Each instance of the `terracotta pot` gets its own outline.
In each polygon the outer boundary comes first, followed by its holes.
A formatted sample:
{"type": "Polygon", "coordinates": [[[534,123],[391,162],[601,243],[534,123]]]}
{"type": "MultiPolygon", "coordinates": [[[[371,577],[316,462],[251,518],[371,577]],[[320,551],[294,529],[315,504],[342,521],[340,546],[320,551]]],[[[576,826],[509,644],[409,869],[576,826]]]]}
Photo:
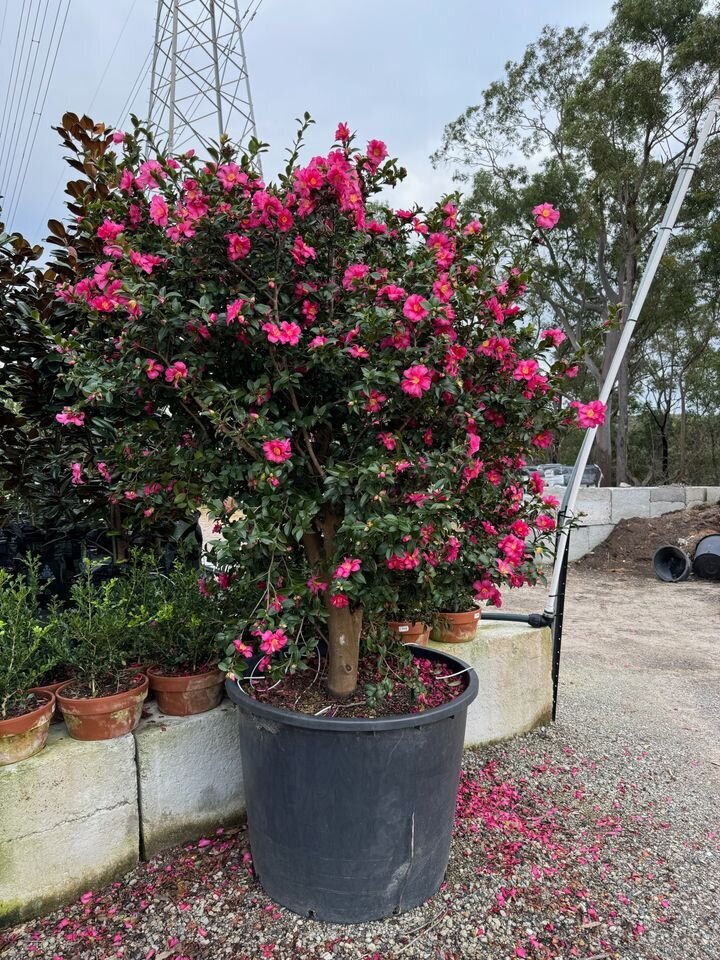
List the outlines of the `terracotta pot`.
{"type": "Polygon", "coordinates": [[[158,706],[162,713],[174,716],[185,716],[197,714],[213,709],[219,704],[224,692],[224,683],[225,675],[214,665],[212,668],[199,673],[184,675],[164,675],[159,668],[151,667],[147,671],[150,689],[154,691],[158,706]]]}
{"type": "Polygon", "coordinates": [[[433,641],[451,643],[464,643],[474,640],[477,632],[478,624],[481,618],[481,610],[477,608],[470,611],[458,613],[439,612],[434,619],[432,634],[433,641]]]}
{"type": "MultiPolygon", "coordinates": [[[[31,688],[31,692],[42,692],[51,693],[55,697],[59,688],[69,682],[67,678],[66,679],[46,684],[42,684],[35,687],[31,688]]],[[[51,723],[62,722],[62,718],[57,700],[55,700],[53,713],[51,723]]]]}
{"type": "Polygon", "coordinates": [[[133,679],[142,681],[131,689],[109,696],[93,698],[74,698],[63,693],[75,681],[69,681],[58,690],[57,699],[71,737],[80,740],[103,740],[115,738],[130,732],[136,727],[140,719],[143,703],[148,693],[148,681],[146,676],[141,674],[133,679]]]}
{"type": "Polygon", "coordinates": [[[54,694],[43,691],[30,691],[36,693],[45,700],[40,706],[22,715],[0,721],[0,765],[16,763],[37,753],[45,747],[55,703],[54,694]]]}
{"type": "Polygon", "coordinates": [[[398,634],[405,645],[410,643],[422,646],[427,646],[429,641],[430,631],[430,627],[423,622],[419,621],[412,622],[406,621],[389,621],[388,625],[392,631],[398,634]]]}

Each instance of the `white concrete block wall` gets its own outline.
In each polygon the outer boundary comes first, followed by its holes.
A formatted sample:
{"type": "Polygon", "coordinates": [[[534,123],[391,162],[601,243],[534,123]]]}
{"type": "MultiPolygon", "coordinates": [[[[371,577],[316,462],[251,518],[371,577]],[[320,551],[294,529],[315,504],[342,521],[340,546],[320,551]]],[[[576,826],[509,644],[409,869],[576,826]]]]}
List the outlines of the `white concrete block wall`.
{"type": "MultiPolygon", "coordinates": [[[[570,560],[576,560],[593,550],[607,538],[620,520],[632,518],[656,518],[668,513],[708,503],[717,503],[720,499],[720,485],[711,487],[669,485],[657,487],[633,487],[581,488],[576,507],[580,526],[573,530],[570,541],[570,560]]],[[[548,492],[554,494],[561,502],[565,492],[564,488],[549,488],[548,492]]],[[[552,556],[543,557],[543,562],[552,562],[552,556]]]]}
{"type": "Polygon", "coordinates": [[[549,628],[534,628],[520,624],[480,621],[475,639],[467,643],[453,644],[450,651],[447,644],[430,642],[429,646],[443,652],[451,652],[475,667],[479,680],[479,694],[468,710],[465,746],[476,746],[491,743],[524,733],[551,720],[552,708],[552,636],[549,628]]]}
{"type": "Polygon", "coordinates": [[[147,714],[135,732],[143,858],[149,859],[161,850],[215,831],[220,825],[232,826],[244,819],[245,808],[239,735],[239,718],[237,709],[227,700],[218,707],[205,713],[187,717],[170,717],[160,714],[155,703],[148,704],[147,714]]]}
{"type": "Polygon", "coordinates": [[[139,823],[134,738],[130,735],[108,741],[82,742],[70,739],[63,723],[52,727],[45,750],[26,760],[0,768],[0,925],[40,914],[127,873],[139,859],[139,823]]]}

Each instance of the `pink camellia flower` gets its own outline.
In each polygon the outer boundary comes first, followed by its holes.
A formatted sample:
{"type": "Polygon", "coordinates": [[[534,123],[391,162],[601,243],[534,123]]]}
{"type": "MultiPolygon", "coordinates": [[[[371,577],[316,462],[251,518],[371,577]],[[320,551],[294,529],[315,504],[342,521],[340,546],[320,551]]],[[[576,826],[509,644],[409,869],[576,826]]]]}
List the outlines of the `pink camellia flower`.
{"type": "Polygon", "coordinates": [[[532,437],[531,443],[535,446],[541,449],[545,449],[551,446],[553,442],[553,436],[551,431],[542,431],[532,437]]]}
{"type": "Polygon", "coordinates": [[[518,519],[512,523],[510,528],[513,534],[517,537],[522,539],[526,539],[530,532],[530,527],[523,519],[518,519]]]}
{"type": "Polygon", "coordinates": [[[287,232],[293,227],[293,217],[291,212],[284,208],[277,214],[276,223],[280,232],[287,232]]]}
{"type": "Polygon", "coordinates": [[[577,426],[588,429],[600,426],[605,422],[606,409],[606,405],[599,400],[595,400],[585,404],[576,401],[571,404],[577,411],[577,426]]]}
{"type": "Polygon", "coordinates": [[[344,608],[349,606],[349,601],[347,597],[342,594],[337,594],[330,597],[330,603],[333,607],[340,608],[344,608]]]}
{"type": "Polygon", "coordinates": [[[405,369],[403,373],[403,379],[401,383],[401,387],[402,391],[411,396],[418,398],[422,397],[422,393],[430,389],[432,381],[432,377],[429,369],[424,364],[417,364],[405,369]]]}
{"type": "Polygon", "coordinates": [[[125,223],[118,223],[113,221],[106,217],[101,225],[97,230],[96,234],[100,239],[112,242],[125,230],[125,223]]]}
{"type": "Polygon", "coordinates": [[[295,262],[299,265],[305,264],[308,260],[316,258],[316,252],[314,248],[304,242],[300,236],[295,238],[291,254],[295,262]]]}
{"type": "Polygon", "coordinates": [[[348,125],[344,122],[340,122],[337,127],[335,133],[335,140],[342,143],[346,142],[350,137],[350,129],[348,125]]]}
{"type": "Polygon", "coordinates": [[[424,319],[428,316],[429,310],[423,305],[424,299],[420,294],[412,294],[405,302],[403,308],[403,315],[412,322],[416,323],[424,319]]]}
{"type": "Polygon", "coordinates": [[[241,299],[237,299],[226,305],[226,325],[230,325],[237,320],[240,323],[244,322],[241,316],[242,310],[245,304],[245,301],[241,299]]]}
{"type": "Polygon", "coordinates": [[[327,581],[321,579],[316,576],[312,576],[306,583],[307,587],[313,595],[317,595],[327,590],[328,586],[327,581]]]}
{"type": "Polygon", "coordinates": [[[385,142],[376,139],[372,139],[368,143],[366,150],[366,155],[368,160],[368,164],[373,171],[377,169],[383,161],[388,156],[388,152],[385,142]]]}
{"type": "Polygon", "coordinates": [[[266,630],[262,632],[261,636],[260,649],[265,653],[269,655],[280,651],[287,645],[288,639],[283,629],[279,629],[274,631],[266,630]]]}
{"type": "Polygon", "coordinates": [[[84,481],[81,464],[79,462],[75,462],[71,464],[72,484],[79,485],[83,483],[84,481]]]}
{"type": "Polygon", "coordinates": [[[270,462],[277,463],[283,463],[292,457],[291,441],[288,439],[276,439],[274,440],[266,441],[262,446],[265,458],[270,462]]]}
{"type": "Polygon", "coordinates": [[[113,132],[112,137],[112,142],[117,145],[124,142],[125,138],[125,134],[122,130],[118,130],[113,132]]]}
{"type": "Polygon", "coordinates": [[[387,397],[375,389],[371,389],[369,395],[365,393],[362,395],[367,398],[364,408],[367,412],[378,412],[386,401],[387,397]]]}
{"type": "Polygon", "coordinates": [[[76,412],[70,407],[65,406],[61,413],[56,414],[55,418],[58,423],[65,425],[72,425],[81,426],[84,424],[85,416],[85,412],[76,412]]]}
{"type": "Polygon", "coordinates": [[[565,333],[560,328],[552,328],[541,331],[541,340],[551,340],[556,347],[561,345],[567,338],[565,333]]]}
{"type": "Polygon", "coordinates": [[[239,184],[247,181],[247,175],[243,174],[241,170],[236,163],[231,162],[222,165],[217,168],[216,174],[225,191],[228,191],[239,184]]]}
{"type": "Polygon", "coordinates": [[[406,297],[406,292],[403,288],[393,284],[387,284],[380,288],[377,293],[377,299],[384,297],[391,301],[396,302],[406,297]]]}
{"type": "Polygon", "coordinates": [[[388,433],[379,433],[377,438],[385,447],[389,451],[395,451],[397,443],[395,439],[392,434],[388,433]]]}
{"type": "Polygon", "coordinates": [[[131,501],[138,499],[138,493],[133,490],[126,490],[123,495],[126,500],[131,501]]]}
{"type": "Polygon", "coordinates": [[[514,371],[513,376],[515,380],[530,380],[536,373],[539,367],[539,365],[537,361],[533,359],[526,359],[519,362],[514,371]]]}
{"type": "Polygon", "coordinates": [[[149,209],[149,218],[158,226],[167,226],[168,222],[168,207],[165,199],[161,196],[156,194],[151,198],[149,209]]]}
{"type": "Polygon", "coordinates": [[[242,656],[248,659],[254,654],[252,648],[239,637],[238,637],[233,640],[233,645],[238,653],[242,656]]]}
{"type": "Polygon", "coordinates": [[[308,345],[309,349],[315,349],[324,346],[328,343],[328,338],[322,335],[318,335],[311,340],[308,345]]]}
{"type": "Polygon", "coordinates": [[[112,481],[111,475],[107,467],[107,464],[103,462],[98,462],[97,467],[98,472],[103,479],[108,483],[112,481]]]}
{"type": "Polygon", "coordinates": [[[359,359],[365,359],[369,358],[369,354],[368,349],[360,345],[352,345],[347,351],[348,354],[354,358],[359,359]]]}
{"type": "Polygon", "coordinates": [[[386,564],[389,570],[412,570],[417,568],[420,563],[420,556],[419,551],[416,547],[411,553],[407,551],[400,555],[394,555],[387,559],[386,564]]]}
{"type": "Polygon", "coordinates": [[[148,379],[155,380],[163,374],[164,370],[163,364],[151,358],[146,361],[146,372],[148,379]]]}
{"type": "Polygon", "coordinates": [[[469,236],[479,234],[483,230],[483,226],[481,222],[477,220],[471,220],[463,229],[463,235],[469,236]]]}
{"type": "Polygon", "coordinates": [[[537,529],[543,532],[550,532],[556,529],[556,522],[554,518],[547,514],[541,514],[536,518],[535,523],[537,529]]]}
{"type": "Polygon", "coordinates": [[[299,342],[302,331],[300,326],[294,322],[282,321],[279,324],[268,322],[262,325],[261,329],[266,332],[269,343],[278,343],[296,346],[299,342]]]}
{"type": "Polygon", "coordinates": [[[555,209],[550,203],[544,203],[534,207],[532,211],[537,226],[544,229],[552,229],[558,222],[560,218],[560,211],[555,209]]]}
{"type": "Polygon", "coordinates": [[[181,380],[186,378],[188,374],[188,369],[185,363],[181,361],[177,361],[167,367],[165,371],[165,381],[176,385],[181,380]]]}
{"type": "Polygon", "coordinates": [[[345,290],[351,290],[355,289],[357,281],[361,279],[367,275],[369,271],[369,267],[365,264],[351,264],[345,270],[342,281],[342,285],[345,290]]]}
{"type": "Polygon", "coordinates": [[[361,559],[355,558],[345,557],[343,561],[337,567],[333,575],[333,579],[347,579],[355,572],[359,572],[361,568],[361,559]]]}
{"type": "Polygon", "coordinates": [[[228,256],[231,261],[236,261],[247,257],[251,248],[251,243],[249,238],[235,233],[225,235],[228,242],[228,256]]]}

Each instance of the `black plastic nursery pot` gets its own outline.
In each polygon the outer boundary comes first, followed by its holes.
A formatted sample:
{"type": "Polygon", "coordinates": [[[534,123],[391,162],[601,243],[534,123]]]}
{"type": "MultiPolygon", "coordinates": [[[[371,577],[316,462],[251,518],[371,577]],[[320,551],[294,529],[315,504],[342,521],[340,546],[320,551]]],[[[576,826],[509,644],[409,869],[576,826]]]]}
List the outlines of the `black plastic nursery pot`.
{"type": "Polygon", "coordinates": [[[478,694],[478,680],[474,670],[455,656],[414,646],[414,653],[447,665],[448,674],[467,670],[468,686],[455,700],[422,713],[370,719],[333,719],[294,712],[252,700],[235,681],[226,681],[227,694],[241,709],[241,745],[249,836],[256,877],[274,901],[301,915],[331,922],[354,923],[379,919],[407,911],[425,902],[438,890],[447,868],[464,740],[467,709],[478,694]]]}

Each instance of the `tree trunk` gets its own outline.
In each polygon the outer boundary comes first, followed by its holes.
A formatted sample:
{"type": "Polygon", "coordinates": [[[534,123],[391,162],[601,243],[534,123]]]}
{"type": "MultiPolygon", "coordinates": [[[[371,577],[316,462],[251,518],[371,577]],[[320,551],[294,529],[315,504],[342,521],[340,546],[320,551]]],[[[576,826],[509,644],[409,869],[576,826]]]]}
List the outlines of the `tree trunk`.
{"type": "Polygon", "coordinates": [[[629,393],[627,353],[619,369],[617,392],[616,442],[615,449],[615,483],[619,484],[628,482],[628,407],[629,393]]]}
{"type": "MultiPolygon", "coordinates": [[[[349,697],[357,689],[360,640],[363,617],[362,607],[353,610],[349,607],[335,607],[329,603],[329,591],[325,591],[324,597],[328,614],[328,669],[327,688],[332,695],[341,699],[349,697]]],[[[306,555],[315,574],[322,575],[330,568],[335,548],[334,536],[341,518],[328,512],[319,523],[319,530],[304,533],[303,539],[306,555]]]]}
{"type": "Polygon", "coordinates": [[[684,379],[680,377],[679,382],[680,406],[681,404],[680,417],[679,454],[680,463],[679,478],[681,483],[687,483],[687,463],[686,450],[687,418],[685,388],[684,379]]]}
{"type": "Polygon", "coordinates": [[[330,606],[328,616],[328,646],[329,664],[327,686],[330,693],[339,698],[346,698],[354,692],[357,686],[360,637],[362,628],[363,612],[362,607],[352,612],[349,607],[337,608],[330,606]]]}
{"type": "Polygon", "coordinates": [[[598,428],[595,443],[595,461],[602,471],[602,476],[601,485],[606,486],[612,484],[612,434],[611,427],[612,405],[612,396],[608,402],[605,423],[598,428]]]}

